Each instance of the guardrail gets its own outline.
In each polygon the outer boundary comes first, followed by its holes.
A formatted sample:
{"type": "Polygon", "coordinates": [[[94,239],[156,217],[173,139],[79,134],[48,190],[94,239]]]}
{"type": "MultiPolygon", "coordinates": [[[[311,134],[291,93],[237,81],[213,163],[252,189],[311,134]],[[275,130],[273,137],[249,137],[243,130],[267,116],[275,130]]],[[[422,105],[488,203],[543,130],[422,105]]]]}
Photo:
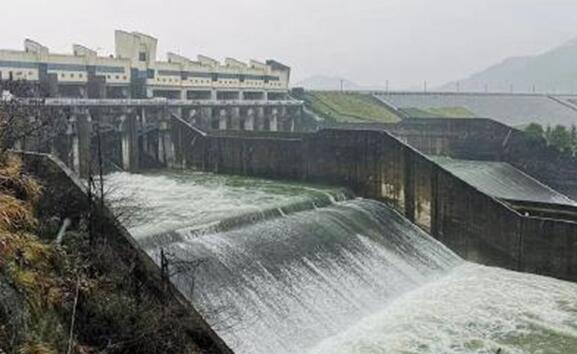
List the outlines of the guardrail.
{"type": "Polygon", "coordinates": [[[151,99],[83,99],[61,98],[16,98],[9,102],[25,105],[32,105],[36,106],[41,105],[52,107],[67,107],[71,106],[92,107],[151,107],[155,106],[176,107],[196,107],[219,106],[302,106],[305,102],[296,100],[181,100],[161,99],[157,98],[151,99]]]}

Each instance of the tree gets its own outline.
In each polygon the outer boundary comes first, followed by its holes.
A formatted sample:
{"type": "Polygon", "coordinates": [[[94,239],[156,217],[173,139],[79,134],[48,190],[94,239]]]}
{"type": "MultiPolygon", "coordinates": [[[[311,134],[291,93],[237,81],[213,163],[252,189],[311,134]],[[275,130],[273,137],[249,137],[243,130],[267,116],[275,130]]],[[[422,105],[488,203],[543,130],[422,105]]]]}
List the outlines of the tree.
{"type": "Polygon", "coordinates": [[[572,150],[574,154],[577,148],[577,126],[574,124],[572,124],[571,129],[571,140],[572,150]]]}
{"type": "Polygon", "coordinates": [[[562,151],[570,150],[572,146],[572,141],[570,132],[565,127],[561,125],[557,125],[551,132],[550,139],[550,144],[556,147],[562,151]]]}
{"type": "Polygon", "coordinates": [[[531,123],[525,128],[525,132],[531,137],[536,138],[541,138],[543,137],[545,132],[543,128],[540,124],[536,123],[531,123]]]}
{"type": "Polygon", "coordinates": [[[551,144],[550,141],[551,141],[552,129],[550,125],[547,125],[546,129],[544,133],[544,136],[548,143],[551,144]]]}

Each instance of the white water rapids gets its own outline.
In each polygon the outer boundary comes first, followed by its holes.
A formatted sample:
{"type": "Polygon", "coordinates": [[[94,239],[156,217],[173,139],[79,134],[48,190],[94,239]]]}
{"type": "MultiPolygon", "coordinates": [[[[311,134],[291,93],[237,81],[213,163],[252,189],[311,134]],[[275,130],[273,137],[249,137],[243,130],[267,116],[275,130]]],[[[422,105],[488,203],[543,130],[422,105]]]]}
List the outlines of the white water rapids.
{"type": "Polygon", "coordinates": [[[236,353],[345,353],[349,354],[408,353],[577,353],[577,284],[472,264],[464,261],[384,204],[362,199],[346,200],[347,193],[339,189],[206,174],[172,173],[143,175],[119,173],[108,176],[105,182],[111,187],[110,200],[123,205],[120,210],[138,210],[127,225],[135,237],[154,258],[162,247],[175,259],[190,262],[191,266],[178,274],[172,279],[219,334],[236,353]]]}

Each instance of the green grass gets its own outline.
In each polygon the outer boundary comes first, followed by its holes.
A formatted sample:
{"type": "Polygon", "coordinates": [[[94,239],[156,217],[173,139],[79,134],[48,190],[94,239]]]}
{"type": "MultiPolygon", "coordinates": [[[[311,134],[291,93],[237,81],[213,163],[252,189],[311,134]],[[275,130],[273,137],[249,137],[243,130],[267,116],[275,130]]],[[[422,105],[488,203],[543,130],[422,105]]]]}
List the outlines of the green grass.
{"type": "Polygon", "coordinates": [[[463,107],[432,107],[428,108],[404,108],[400,110],[411,118],[473,118],[476,116],[474,113],[463,107]]]}
{"type": "Polygon", "coordinates": [[[395,114],[389,110],[375,98],[369,95],[357,93],[325,92],[308,92],[305,99],[308,108],[321,117],[331,121],[340,122],[379,122],[386,123],[397,122],[401,119],[395,114]]]}

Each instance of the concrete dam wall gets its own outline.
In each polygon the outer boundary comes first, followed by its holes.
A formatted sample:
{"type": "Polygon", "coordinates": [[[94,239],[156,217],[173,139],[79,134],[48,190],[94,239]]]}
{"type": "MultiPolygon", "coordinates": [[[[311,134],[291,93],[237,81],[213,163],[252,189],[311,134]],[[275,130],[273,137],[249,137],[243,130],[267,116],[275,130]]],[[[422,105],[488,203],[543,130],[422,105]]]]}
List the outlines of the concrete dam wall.
{"type": "Polygon", "coordinates": [[[479,191],[401,141],[384,131],[368,130],[323,130],[313,134],[276,136],[255,134],[209,135],[195,129],[180,119],[173,116],[170,139],[174,157],[166,163],[170,167],[199,169],[203,171],[327,183],[348,187],[359,196],[386,202],[464,258],[470,261],[577,281],[577,223],[522,214],[508,205],[479,191]]]}
{"type": "Polygon", "coordinates": [[[560,152],[554,147],[548,146],[545,140],[528,136],[523,132],[500,123],[491,119],[473,118],[462,119],[452,118],[410,118],[394,124],[378,123],[323,123],[320,128],[353,129],[384,129],[421,152],[428,155],[441,155],[459,159],[497,161],[506,162],[540,181],[577,200],[577,159],[569,153],[560,152]]]}

